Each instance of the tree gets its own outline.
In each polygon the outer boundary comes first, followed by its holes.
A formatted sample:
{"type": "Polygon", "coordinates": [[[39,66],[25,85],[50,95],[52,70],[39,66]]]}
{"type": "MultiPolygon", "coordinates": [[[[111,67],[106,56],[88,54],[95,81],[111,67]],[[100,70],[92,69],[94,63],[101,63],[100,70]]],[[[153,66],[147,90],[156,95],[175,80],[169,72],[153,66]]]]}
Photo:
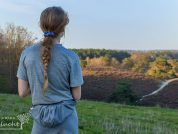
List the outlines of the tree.
{"type": "Polygon", "coordinates": [[[132,71],[140,73],[145,73],[149,67],[149,63],[151,60],[151,55],[148,53],[136,53],[132,54],[130,58],[133,60],[134,64],[132,68],[132,71]]]}
{"type": "Polygon", "coordinates": [[[117,102],[127,104],[135,104],[136,102],[137,99],[138,101],[138,97],[132,89],[131,90],[131,85],[129,81],[125,80],[122,80],[118,82],[116,89],[111,95],[108,100],[108,102],[117,102]]]}
{"type": "Polygon", "coordinates": [[[133,67],[134,63],[132,59],[130,58],[126,58],[122,61],[121,68],[128,70],[129,70],[133,67]]]}
{"type": "Polygon", "coordinates": [[[16,77],[16,73],[18,64],[19,63],[20,55],[23,49],[27,46],[32,45],[37,38],[32,35],[34,34],[30,32],[25,28],[21,26],[16,26],[15,24],[11,23],[7,23],[5,28],[2,31],[0,28],[0,55],[1,59],[0,60],[1,66],[4,70],[5,69],[9,70],[3,73],[7,76],[9,84],[8,86],[9,90],[13,91],[14,93],[17,92],[16,87],[16,81],[14,81],[16,77]],[[14,92],[12,89],[12,88],[15,90],[14,92]]]}
{"type": "Polygon", "coordinates": [[[120,62],[115,58],[112,58],[111,61],[111,66],[115,67],[119,67],[120,62]]]}
{"type": "Polygon", "coordinates": [[[21,125],[20,129],[22,130],[23,128],[23,124],[28,123],[29,119],[30,115],[31,117],[30,113],[23,113],[25,114],[21,114],[17,115],[17,117],[21,123],[21,125]]]}
{"type": "Polygon", "coordinates": [[[161,58],[157,58],[155,61],[150,64],[150,68],[147,72],[146,74],[150,76],[152,76],[156,78],[163,78],[170,77],[168,78],[172,77],[172,73],[168,73],[171,72],[172,68],[171,64],[169,63],[168,62],[166,59],[161,58]]]}

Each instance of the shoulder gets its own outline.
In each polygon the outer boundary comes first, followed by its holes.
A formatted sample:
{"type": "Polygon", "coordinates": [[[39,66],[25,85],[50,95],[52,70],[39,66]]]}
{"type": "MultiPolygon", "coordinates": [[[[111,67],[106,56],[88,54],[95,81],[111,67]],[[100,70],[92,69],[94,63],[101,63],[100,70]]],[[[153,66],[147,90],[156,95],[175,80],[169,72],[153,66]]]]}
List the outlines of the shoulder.
{"type": "Polygon", "coordinates": [[[73,50],[67,48],[63,46],[62,45],[62,50],[63,54],[69,58],[70,60],[75,61],[80,59],[77,53],[73,50]]]}
{"type": "Polygon", "coordinates": [[[30,44],[24,47],[22,51],[22,54],[25,55],[26,55],[30,52],[36,52],[34,51],[39,49],[37,49],[38,47],[38,42],[32,44],[30,44]]]}
{"type": "Polygon", "coordinates": [[[25,46],[22,50],[21,54],[21,58],[26,58],[24,57],[28,54],[29,50],[29,47],[25,46]]]}
{"type": "Polygon", "coordinates": [[[32,44],[30,44],[27,46],[25,48],[26,51],[31,51],[29,50],[34,51],[36,49],[38,49],[40,44],[39,43],[41,42],[36,42],[32,44]]]}

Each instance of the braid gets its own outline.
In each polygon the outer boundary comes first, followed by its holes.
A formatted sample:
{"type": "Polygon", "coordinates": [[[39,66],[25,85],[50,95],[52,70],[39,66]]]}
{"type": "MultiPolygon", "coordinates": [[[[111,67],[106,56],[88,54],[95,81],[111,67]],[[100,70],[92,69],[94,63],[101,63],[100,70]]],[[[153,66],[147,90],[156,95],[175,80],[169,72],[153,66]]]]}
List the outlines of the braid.
{"type": "Polygon", "coordinates": [[[48,87],[48,76],[47,74],[48,66],[50,62],[51,57],[51,53],[50,51],[53,44],[53,38],[49,37],[45,37],[42,43],[42,50],[41,57],[44,68],[44,81],[43,90],[44,88],[43,93],[45,93],[47,91],[48,87]]]}
{"type": "Polygon", "coordinates": [[[43,95],[45,94],[48,89],[48,76],[47,74],[48,70],[48,66],[50,62],[51,56],[51,51],[50,51],[53,46],[54,42],[59,40],[60,42],[61,35],[63,33],[65,33],[65,27],[69,22],[68,14],[60,7],[52,6],[53,7],[49,7],[44,10],[43,11],[40,16],[40,27],[43,32],[45,37],[44,38],[41,42],[42,47],[41,48],[41,53],[40,58],[41,56],[41,62],[43,63],[44,69],[44,78],[43,91],[43,95]],[[60,38],[58,38],[59,36],[60,38]]]}

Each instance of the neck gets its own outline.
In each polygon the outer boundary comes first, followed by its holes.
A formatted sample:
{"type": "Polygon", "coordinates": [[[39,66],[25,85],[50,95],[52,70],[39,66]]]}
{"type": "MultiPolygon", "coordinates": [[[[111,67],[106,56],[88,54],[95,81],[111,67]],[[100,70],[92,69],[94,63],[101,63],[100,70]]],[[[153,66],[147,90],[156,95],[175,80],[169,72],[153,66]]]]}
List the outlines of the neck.
{"type": "Polygon", "coordinates": [[[60,40],[54,40],[54,44],[60,44],[60,40]]]}

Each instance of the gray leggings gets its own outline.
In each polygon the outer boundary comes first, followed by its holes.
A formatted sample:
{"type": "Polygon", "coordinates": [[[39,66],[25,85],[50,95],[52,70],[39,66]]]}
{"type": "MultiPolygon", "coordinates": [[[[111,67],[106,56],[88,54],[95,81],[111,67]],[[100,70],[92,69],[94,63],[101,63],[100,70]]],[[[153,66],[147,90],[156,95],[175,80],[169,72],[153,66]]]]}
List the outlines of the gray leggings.
{"type": "Polygon", "coordinates": [[[59,125],[53,128],[48,128],[43,126],[39,124],[34,120],[33,121],[33,125],[31,134],[78,134],[78,115],[76,109],[76,107],[74,111],[69,117],[68,117],[59,125]]]}

